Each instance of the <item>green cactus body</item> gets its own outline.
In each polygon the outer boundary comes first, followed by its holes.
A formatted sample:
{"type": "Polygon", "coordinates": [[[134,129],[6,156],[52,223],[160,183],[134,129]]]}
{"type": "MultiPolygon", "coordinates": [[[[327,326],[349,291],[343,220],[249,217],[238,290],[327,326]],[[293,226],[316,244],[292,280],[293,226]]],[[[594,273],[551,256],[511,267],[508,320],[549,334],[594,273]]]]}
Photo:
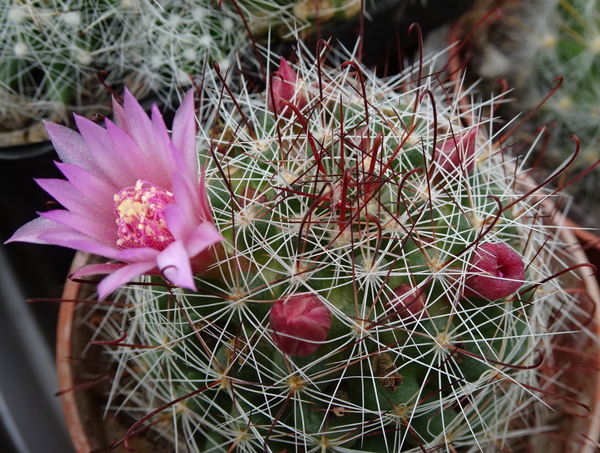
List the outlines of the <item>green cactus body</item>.
{"type": "Polygon", "coordinates": [[[485,118],[486,104],[471,106],[478,123],[466,127],[452,87],[423,76],[419,85],[415,68],[383,81],[355,62],[342,68],[314,64],[300,53],[296,95],[305,97],[306,105],[290,113],[272,114],[263,93],[215,98],[221,129],[207,124],[200,137],[199,157],[204,168],[216,226],[226,239],[210,272],[198,278],[198,293],[142,285],[123,291],[131,303],[119,319],[108,318],[102,336],[125,329],[132,343],[153,346],[145,349],[113,346],[106,348],[120,363],[110,406],[141,412],[163,407],[162,420],[154,427],[171,439],[180,451],[230,451],[309,452],[492,451],[510,449],[514,414],[526,420],[532,398],[528,389],[537,383],[536,353],[560,326],[551,322],[554,311],[576,304],[576,293],[568,294],[552,276],[560,267],[561,245],[540,219],[539,206],[521,193],[520,169],[501,155],[490,134],[494,121],[485,118]],[[271,326],[275,302],[302,294],[332,316],[326,338],[300,356],[281,352],[282,340],[271,326]],[[488,244],[507,246],[525,267],[516,289],[494,300],[475,293],[475,276],[502,280],[509,269],[493,275],[472,266],[488,244]],[[475,140],[454,169],[446,170],[437,157],[445,142],[469,135],[475,140]]]}

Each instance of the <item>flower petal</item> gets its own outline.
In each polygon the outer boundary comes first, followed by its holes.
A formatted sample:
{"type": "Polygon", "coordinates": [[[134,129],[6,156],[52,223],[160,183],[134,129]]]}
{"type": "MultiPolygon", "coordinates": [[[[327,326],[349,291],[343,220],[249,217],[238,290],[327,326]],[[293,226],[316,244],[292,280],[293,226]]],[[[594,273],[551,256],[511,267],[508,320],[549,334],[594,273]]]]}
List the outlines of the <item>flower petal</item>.
{"type": "Polygon", "coordinates": [[[153,269],[155,266],[155,262],[142,262],[127,265],[115,271],[101,281],[97,288],[100,300],[104,299],[111,293],[119,287],[131,281],[135,278],[153,269]]]}
{"type": "Polygon", "coordinates": [[[84,142],[80,134],[67,127],[52,123],[45,123],[45,127],[55,149],[62,162],[69,164],[76,165],[94,174],[98,175],[101,173],[84,142]]]}
{"type": "MultiPolygon", "coordinates": [[[[164,188],[169,189],[171,184],[168,174],[159,166],[155,162],[151,162],[143,151],[139,147],[135,140],[124,131],[108,120],[105,123],[109,137],[115,150],[129,167],[131,172],[130,177],[134,183],[138,180],[145,180],[164,188]]],[[[123,187],[124,188],[134,184],[130,184],[123,187]]]]}
{"type": "Polygon", "coordinates": [[[161,251],[148,247],[142,248],[133,248],[120,250],[117,255],[118,259],[121,261],[132,263],[136,262],[149,261],[155,261],[160,252],[161,251]]]}
{"type": "Polygon", "coordinates": [[[133,186],[136,181],[133,169],[129,165],[129,163],[125,157],[129,153],[123,153],[114,147],[111,139],[106,129],[91,121],[78,115],[74,115],[76,124],[86,145],[97,165],[102,171],[105,178],[110,181],[116,186],[121,188],[133,186]]]}
{"type": "Polygon", "coordinates": [[[144,152],[151,162],[162,161],[161,154],[164,152],[168,152],[168,150],[162,150],[155,145],[154,138],[153,127],[150,119],[137,101],[127,89],[124,94],[124,110],[129,128],[129,134],[135,140],[139,147],[144,152]]]}
{"type": "Polygon", "coordinates": [[[211,206],[208,197],[206,188],[205,175],[203,168],[200,168],[200,181],[198,190],[200,205],[200,213],[203,220],[209,221],[213,221],[211,206]]]}
{"type": "MultiPolygon", "coordinates": [[[[113,96],[112,100],[113,116],[112,114],[113,120],[115,125],[120,128],[127,133],[129,133],[129,127],[124,109],[117,101],[113,96]]],[[[125,89],[126,93],[128,90],[126,87],[125,89]]]]}
{"type": "Polygon", "coordinates": [[[102,206],[106,210],[111,210],[114,206],[114,195],[119,192],[119,188],[84,169],[78,166],[56,162],[55,164],[63,174],[81,194],[85,199],[94,199],[97,204],[102,206]]]}
{"type": "Polygon", "coordinates": [[[39,217],[22,226],[4,243],[17,242],[25,242],[41,244],[55,244],[52,242],[48,242],[40,238],[41,235],[55,230],[61,232],[70,231],[70,229],[50,220],[39,217]]]}
{"type": "Polygon", "coordinates": [[[191,224],[184,211],[179,204],[170,204],[165,209],[165,218],[168,229],[172,235],[176,240],[181,239],[185,239],[192,233],[197,222],[191,224]]]}
{"type": "Polygon", "coordinates": [[[180,206],[185,214],[187,223],[192,226],[196,226],[202,219],[199,215],[201,212],[201,206],[198,193],[189,178],[187,178],[185,174],[179,172],[172,175],[172,189],[173,195],[178,206],[180,206]]]}
{"type": "Polygon", "coordinates": [[[98,204],[95,199],[89,199],[82,196],[69,181],[58,179],[35,179],[36,183],[59,203],[65,208],[80,215],[87,216],[114,218],[113,210],[104,205],[98,204]]]}
{"type": "Polygon", "coordinates": [[[19,228],[5,243],[16,242],[25,242],[49,245],[58,245],[77,250],[81,250],[115,259],[117,254],[118,250],[107,244],[104,244],[85,234],[47,218],[42,217],[38,217],[19,228]]]}
{"type": "Polygon", "coordinates": [[[188,238],[185,245],[189,256],[193,258],[194,257],[211,246],[223,240],[223,238],[215,226],[212,222],[204,222],[198,226],[188,238]]]}
{"type": "Polygon", "coordinates": [[[156,104],[153,104],[151,108],[151,113],[152,131],[154,135],[154,143],[157,148],[162,151],[157,157],[161,159],[160,164],[163,171],[170,176],[178,169],[174,157],[179,151],[173,148],[175,148],[169,136],[163,117],[156,104]]]}
{"type": "MultiPolygon", "coordinates": [[[[119,250],[106,244],[101,243],[87,235],[56,223],[52,221],[56,227],[47,228],[42,232],[37,235],[37,243],[41,243],[57,245],[77,250],[84,251],[113,259],[118,259],[118,254],[119,250]]],[[[26,242],[34,242],[31,239],[26,242]]]]}
{"type": "Polygon", "coordinates": [[[177,286],[196,291],[196,288],[191,268],[190,259],[182,241],[176,241],[171,244],[158,255],[156,262],[164,278],[173,284],[177,286]]]}
{"type": "Polygon", "coordinates": [[[127,265],[128,264],[122,263],[100,263],[98,264],[91,264],[82,266],[70,275],[69,278],[74,279],[85,277],[90,275],[109,274],[114,272],[127,265]]]}
{"type": "Polygon", "coordinates": [[[105,244],[116,244],[117,238],[117,229],[114,223],[107,224],[99,219],[91,217],[85,217],[70,211],[59,209],[39,213],[40,217],[48,219],[80,232],[105,244]]]}
{"type": "Polygon", "coordinates": [[[175,115],[172,128],[172,139],[173,143],[182,155],[187,169],[192,177],[197,177],[198,169],[198,158],[196,146],[197,121],[195,115],[194,94],[194,90],[190,90],[186,95],[183,100],[175,115]]]}

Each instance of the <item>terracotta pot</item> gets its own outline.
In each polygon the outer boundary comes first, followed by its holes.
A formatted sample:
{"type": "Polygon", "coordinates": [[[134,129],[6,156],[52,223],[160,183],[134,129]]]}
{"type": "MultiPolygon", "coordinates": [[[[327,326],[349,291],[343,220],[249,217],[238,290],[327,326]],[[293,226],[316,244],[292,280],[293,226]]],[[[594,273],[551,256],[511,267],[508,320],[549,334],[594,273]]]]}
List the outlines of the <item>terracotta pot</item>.
{"type": "MultiPolygon", "coordinates": [[[[74,445],[76,453],[87,453],[107,451],[113,442],[123,438],[126,431],[135,421],[122,415],[116,416],[110,411],[105,411],[105,397],[110,388],[110,380],[115,364],[110,362],[108,356],[102,354],[102,347],[90,344],[94,334],[94,324],[102,321],[105,312],[96,312],[95,304],[77,303],[90,297],[94,292],[94,285],[67,280],[65,286],[58,320],[56,360],[61,402],[68,429],[74,445]]],[[[173,449],[160,439],[154,439],[150,436],[135,436],[130,445],[140,453],[146,452],[153,453],[169,452],[173,449]]],[[[77,252],[70,273],[84,264],[99,262],[98,257],[82,252],[77,252]]],[[[121,445],[117,445],[113,451],[120,453],[129,452],[121,445]]]]}
{"type": "MultiPolygon", "coordinates": [[[[600,346],[597,341],[600,336],[600,292],[598,288],[598,275],[589,267],[584,267],[577,273],[587,296],[579,299],[581,312],[564,329],[572,328],[575,333],[567,335],[558,335],[553,340],[553,354],[543,366],[547,369],[549,386],[547,390],[572,399],[589,407],[591,412],[588,417],[580,417],[585,411],[568,401],[555,398],[551,396],[545,399],[554,412],[547,414],[546,424],[558,426],[554,431],[533,437],[532,448],[536,453],[593,453],[598,451],[598,441],[600,437],[600,375],[597,371],[600,367],[600,346]],[[582,332],[576,323],[581,323],[588,332],[582,332]],[[555,381],[558,370],[561,376],[555,381]]],[[[552,223],[565,227],[561,232],[561,239],[572,246],[568,250],[572,253],[571,260],[575,263],[590,263],[600,269],[600,254],[598,238],[593,239],[595,250],[585,246],[594,238],[593,234],[586,232],[565,217],[550,203],[546,200],[542,209],[549,213],[552,223]]]]}

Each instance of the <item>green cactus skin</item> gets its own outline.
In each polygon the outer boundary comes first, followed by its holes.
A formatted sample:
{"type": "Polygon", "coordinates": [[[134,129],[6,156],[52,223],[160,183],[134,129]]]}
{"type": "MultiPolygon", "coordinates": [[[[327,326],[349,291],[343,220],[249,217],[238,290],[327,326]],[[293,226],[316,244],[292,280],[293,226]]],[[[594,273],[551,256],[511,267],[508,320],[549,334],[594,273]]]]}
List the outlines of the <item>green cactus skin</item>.
{"type": "Polygon", "coordinates": [[[243,91],[232,98],[215,88],[213,99],[217,120],[203,124],[199,137],[199,159],[205,170],[215,223],[227,241],[216,249],[218,260],[206,275],[197,277],[198,293],[155,285],[137,285],[121,290],[122,310],[111,307],[96,337],[114,340],[127,334],[126,345],[113,344],[105,348],[118,364],[107,408],[131,413],[139,419],[123,442],[147,423],[174,443],[174,451],[223,452],[446,452],[509,451],[529,434],[543,430],[541,396],[531,389],[543,387],[538,353],[549,357],[552,337],[565,329],[565,319],[577,326],[578,292],[568,292],[554,275],[568,268],[568,247],[560,241],[555,228],[546,225],[539,200],[527,194],[533,187],[521,179],[526,170],[500,152],[493,120],[485,116],[493,102],[475,103],[457,87],[428,76],[436,64],[435,58],[418,67],[386,80],[378,79],[349,54],[327,64],[299,51],[295,67],[299,77],[296,95],[309,101],[302,111],[276,116],[268,109],[267,94],[243,91]],[[333,321],[326,341],[307,358],[281,354],[269,328],[269,311],[274,301],[294,292],[314,294],[329,308],[333,321]],[[505,243],[517,252],[525,265],[524,283],[517,292],[498,300],[462,296],[475,249],[485,243],[505,243]],[[434,146],[476,130],[472,172],[467,161],[448,171],[435,161],[434,146]],[[424,311],[400,318],[393,306],[395,288],[407,283],[424,297],[424,311]]]}

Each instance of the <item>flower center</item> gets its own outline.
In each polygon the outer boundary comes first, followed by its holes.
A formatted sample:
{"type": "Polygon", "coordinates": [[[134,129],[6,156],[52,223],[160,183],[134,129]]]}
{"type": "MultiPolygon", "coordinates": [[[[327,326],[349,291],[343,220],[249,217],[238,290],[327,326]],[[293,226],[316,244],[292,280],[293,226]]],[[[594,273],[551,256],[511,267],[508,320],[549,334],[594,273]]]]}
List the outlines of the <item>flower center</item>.
{"type": "Polygon", "coordinates": [[[135,187],[127,187],[114,196],[116,220],[118,227],[118,235],[117,246],[122,249],[147,247],[162,251],[175,240],[167,227],[164,215],[166,206],[175,202],[174,198],[172,193],[162,188],[145,181],[137,180],[135,187]]]}

